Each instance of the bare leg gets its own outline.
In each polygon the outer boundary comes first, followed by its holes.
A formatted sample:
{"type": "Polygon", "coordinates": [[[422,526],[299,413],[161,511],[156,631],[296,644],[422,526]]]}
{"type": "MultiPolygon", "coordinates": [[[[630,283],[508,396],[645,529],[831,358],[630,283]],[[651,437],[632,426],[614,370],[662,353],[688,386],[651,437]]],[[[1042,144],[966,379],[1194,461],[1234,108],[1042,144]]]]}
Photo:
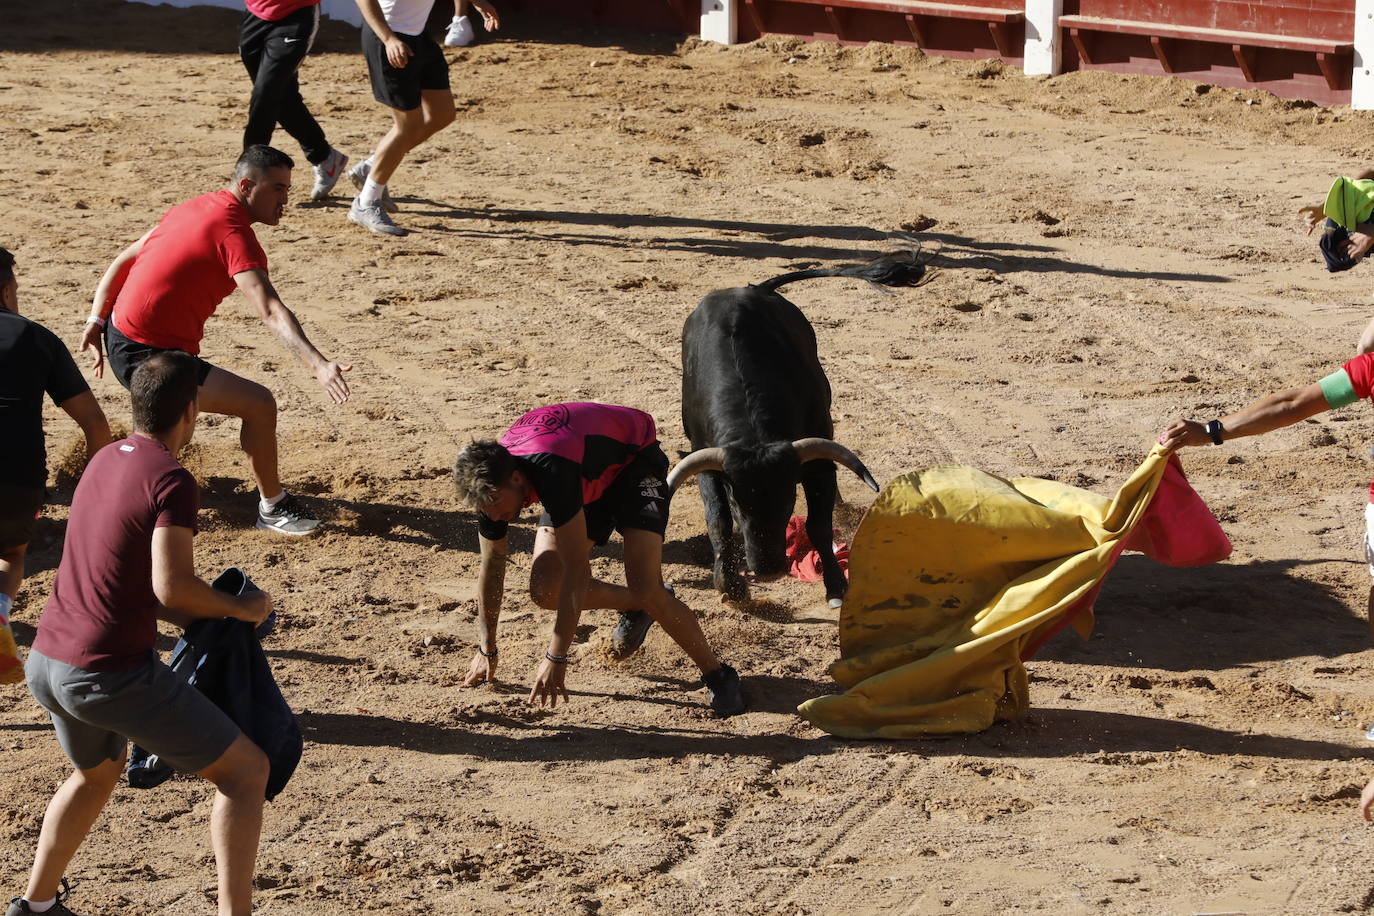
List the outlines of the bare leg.
{"type": "Polygon", "coordinates": [[[252,882],[260,836],[265,788],[269,772],[269,764],[263,752],[247,737],[241,734],[219,758],[197,774],[215,784],[217,789],[211,820],[211,838],[217,865],[220,916],[246,916],[251,913],[252,882]]]}
{"type": "Polygon", "coordinates": [[[455,111],[451,89],[437,90],[422,90],[421,107],[407,111],[391,109],[393,124],[381,140],[372,157],[372,168],[369,176],[375,184],[386,185],[407,153],[454,121],[455,111]]]}
{"type": "Polygon", "coordinates": [[[56,896],[60,881],[73,857],[106,804],[123,770],[126,756],[122,754],[119,760],[107,760],[93,768],[75,771],[55,793],[46,809],[25,899],[32,901],[51,900],[56,896]]]}
{"type": "MultiPolygon", "coordinates": [[[[530,598],[542,609],[557,610],[563,568],[562,563],[557,554],[554,539],[554,529],[542,526],[537,530],[533,553],[530,581],[530,598]]],[[[583,609],[637,610],[642,608],[628,588],[592,578],[589,582],[583,609]]]]}
{"type": "Polygon", "coordinates": [[[646,610],[684,651],[704,674],[720,668],[721,663],[709,645],[694,613],[674,595],[663,587],[661,564],[663,539],[655,533],[636,529],[624,530],[626,580],[633,607],[646,610]]]}
{"type": "Polygon", "coordinates": [[[7,595],[12,599],[16,597],[24,576],[24,566],[27,544],[22,544],[17,546],[0,549],[0,593],[7,595]]]}
{"type": "Polygon", "coordinates": [[[199,392],[199,404],[202,411],[239,417],[242,421],[240,436],[241,447],[248,456],[262,498],[270,499],[281,493],[276,432],[277,408],[274,397],[266,387],[214,366],[199,392]]]}

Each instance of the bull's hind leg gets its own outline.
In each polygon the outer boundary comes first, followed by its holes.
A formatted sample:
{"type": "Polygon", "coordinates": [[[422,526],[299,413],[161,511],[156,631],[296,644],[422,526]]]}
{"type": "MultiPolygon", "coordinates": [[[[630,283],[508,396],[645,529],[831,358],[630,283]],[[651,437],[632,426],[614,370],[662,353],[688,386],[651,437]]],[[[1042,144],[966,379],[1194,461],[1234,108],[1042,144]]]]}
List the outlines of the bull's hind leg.
{"type": "Polygon", "coordinates": [[[832,607],[838,607],[846,592],[848,583],[833,550],[833,510],[838,491],[835,466],[831,461],[817,461],[806,462],[802,470],[802,484],[807,504],[806,531],[820,558],[827,599],[832,607]]]}
{"type": "Polygon", "coordinates": [[[703,472],[697,477],[699,490],[704,504],[709,537],[713,553],[713,583],[719,592],[729,600],[747,600],[749,592],[747,582],[740,571],[741,551],[734,537],[732,516],[724,476],[717,472],[703,472]]]}

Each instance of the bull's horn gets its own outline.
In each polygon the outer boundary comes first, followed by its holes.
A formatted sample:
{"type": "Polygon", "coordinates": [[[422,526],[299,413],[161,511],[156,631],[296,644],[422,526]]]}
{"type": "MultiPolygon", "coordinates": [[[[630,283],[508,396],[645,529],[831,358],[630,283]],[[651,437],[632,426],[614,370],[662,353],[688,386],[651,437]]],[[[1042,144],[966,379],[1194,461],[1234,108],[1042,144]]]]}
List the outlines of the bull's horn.
{"type": "Polygon", "coordinates": [[[725,455],[724,449],[717,447],[710,447],[697,450],[687,455],[669,473],[666,482],[670,489],[675,491],[679,484],[705,471],[723,471],[725,455]]]}
{"type": "Polygon", "coordinates": [[[832,440],[824,438],[806,438],[792,442],[801,463],[816,460],[830,460],[843,465],[860,477],[874,492],[878,492],[880,488],[860,459],[847,448],[832,440]]]}

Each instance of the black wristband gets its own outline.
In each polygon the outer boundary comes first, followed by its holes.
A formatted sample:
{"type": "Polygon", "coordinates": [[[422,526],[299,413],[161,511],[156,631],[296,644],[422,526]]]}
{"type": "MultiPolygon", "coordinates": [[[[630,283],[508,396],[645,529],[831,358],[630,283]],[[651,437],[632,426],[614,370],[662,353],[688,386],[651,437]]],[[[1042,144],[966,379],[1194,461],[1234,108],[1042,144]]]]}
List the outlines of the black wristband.
{"type": "Polygon", "coordinates": [[[569,657],[568,655],[555,655],[546,651],[545,655],[545,659],[556,664],[567,664],[569,657]]]}
{"type": "Polygon", "coordinates": [[[499,649],[494,649],[490,652],[485,652],[479,645],[476,650],[483,658],[493,658],[497,657],[499,653],[499,649]]]}
{"type": "Polygon", "coordinates": [[[1223,444],[1223,437],[1224,427],[1219,419],[1215,419],[1208,422],[1204,428],[1206,432],[1210,437],[1214,445],[1219,445],[1223,444]]]}

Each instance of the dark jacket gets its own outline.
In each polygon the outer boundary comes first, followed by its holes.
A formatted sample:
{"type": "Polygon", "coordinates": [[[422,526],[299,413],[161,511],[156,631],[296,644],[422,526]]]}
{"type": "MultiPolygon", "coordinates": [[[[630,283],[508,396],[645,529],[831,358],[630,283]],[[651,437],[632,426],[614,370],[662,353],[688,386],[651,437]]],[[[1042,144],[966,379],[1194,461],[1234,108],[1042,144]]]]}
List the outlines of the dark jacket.
{"type": "MultiPolygon", "coordinates": [[[[294,715],[277,686],[260,641],[275,623],[275,614],[256,628],[247,622],[230,618],[202,619],[189,626],[174,649],[170,665],[174,672],[218,705],[266,755],[271,765],[265,795],[267,801],[275,798],[290,779],[302,755],[303,737],[294,715]]],[[[129,784],[143,789],[158,785],[172,775],[171,768],[135,745],[132,752],[128,772],[129,784]]],[[[211,584],[217,589],[237,595],[255,588],[242,571],[231,567],[211,584]]]]}

